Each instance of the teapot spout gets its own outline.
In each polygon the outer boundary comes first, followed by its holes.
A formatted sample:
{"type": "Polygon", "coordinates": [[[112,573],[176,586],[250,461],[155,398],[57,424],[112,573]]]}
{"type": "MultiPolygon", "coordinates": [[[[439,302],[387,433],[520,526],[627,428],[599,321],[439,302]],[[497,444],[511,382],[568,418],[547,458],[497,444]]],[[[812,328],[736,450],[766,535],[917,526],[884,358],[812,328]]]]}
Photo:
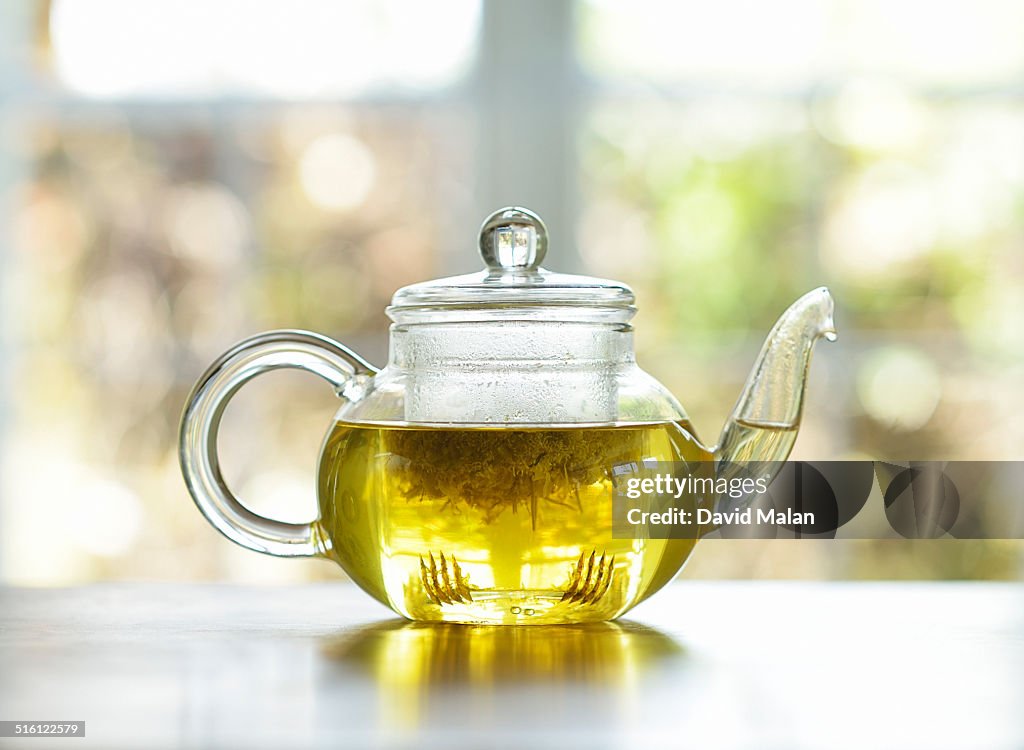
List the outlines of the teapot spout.
{"type": "Polygon", "coordinates": [[[820,287],[804,295],[789,307],[773,327],[759,355],[715,449],[716,465],[728,464],[782,462],[787,458],[793,446],[801,420],[807,374],[814,345],[821,336],[832,342],[836,339],[833,298],[826,287],[820,287]]]}

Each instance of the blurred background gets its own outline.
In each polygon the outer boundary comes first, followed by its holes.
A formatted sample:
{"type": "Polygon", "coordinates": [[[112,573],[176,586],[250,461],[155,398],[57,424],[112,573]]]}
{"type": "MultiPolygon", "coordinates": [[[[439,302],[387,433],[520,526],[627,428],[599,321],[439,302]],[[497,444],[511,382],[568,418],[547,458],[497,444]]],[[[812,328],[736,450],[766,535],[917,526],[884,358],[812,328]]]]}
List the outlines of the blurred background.
{"type": "MultiPolygon", "coordinates": [[[[1022,459],[1024,381],[1024,5],[1014,0],[806,0],[697,2],[498,0],[299,0],[176,2],[169,0],[13,0],[0,12],[0,581],[54,585],[106,579],[178,579],[280,582],[343,577],[332,563],[270,559],[231,545],[206,524],[184,491],[176,459],[176,426],[187,392],[208,363],[236,340],[267,328],[307,327],[341,339],[379,366],[385,362],[388,322],[383,311],[394,289],[411,282],[478,269],[475,232],[484,215],[503,204],[527,205],[545,217],[553,239],[547,267],[621,279],[638,294],[637,341],[639,362],[677,393],[704,439],[714,440],[774,319],[801,292],[828,283],[838,302],[839,344],[821,346],[813,365],[806,424],[794,451],[797,458],[1022,459]]],[[[321,381],[275,372],[244,390],[227,415],[221,439],[226,478],[252,508],[287,521],[315,516],[313,477],[319,445],[337,404],[321,381]]],[[[762,542],[708,541],[683,577],[1016,578],[1024,576],[1024,547],[1012,541],[762,542]]]]}

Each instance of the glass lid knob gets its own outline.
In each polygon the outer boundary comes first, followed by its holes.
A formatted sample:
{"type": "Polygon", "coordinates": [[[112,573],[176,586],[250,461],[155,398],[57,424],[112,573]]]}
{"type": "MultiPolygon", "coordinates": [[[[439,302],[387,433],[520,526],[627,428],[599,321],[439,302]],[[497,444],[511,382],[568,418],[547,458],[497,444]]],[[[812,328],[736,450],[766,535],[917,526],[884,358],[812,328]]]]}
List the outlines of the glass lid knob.
{"type": "Polygon", "coordinates": [[[502,273],[537,270],[546,255],[548,239],[546,227],[538,215],[528,209],[517,207],[506,207],[491,214],[482,224],[479,235],[479,248],[483,259],[490,271],[502,273]]]}

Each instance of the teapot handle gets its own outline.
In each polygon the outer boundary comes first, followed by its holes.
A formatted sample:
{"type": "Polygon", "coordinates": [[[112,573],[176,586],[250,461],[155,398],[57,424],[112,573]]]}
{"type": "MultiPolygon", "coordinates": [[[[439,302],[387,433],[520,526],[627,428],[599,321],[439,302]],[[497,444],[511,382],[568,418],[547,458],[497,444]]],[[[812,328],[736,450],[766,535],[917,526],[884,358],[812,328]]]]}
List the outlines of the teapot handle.
{"type": "Polygon", "coordinates": [[[214,527],[237,544],[265,554],[289,557],[315,556],[321,552],[314,523],[293,524],[266,518],[245,508],[227,486],[220,470],[217,448],[217,437],[221,419],[228,402],[245,383],[258,375],[281,368],[293,368],[309,371],[328,381],[339,395],[354,380],[375,375],[376,369],[345,347],[331,339],[311,332],[295,330],[278,330],[257,335],[242,341],[219,357],[199,379],[189,397],[181,420],[179,448],[179,459],[188,490],[199,509],[214,527]]]}

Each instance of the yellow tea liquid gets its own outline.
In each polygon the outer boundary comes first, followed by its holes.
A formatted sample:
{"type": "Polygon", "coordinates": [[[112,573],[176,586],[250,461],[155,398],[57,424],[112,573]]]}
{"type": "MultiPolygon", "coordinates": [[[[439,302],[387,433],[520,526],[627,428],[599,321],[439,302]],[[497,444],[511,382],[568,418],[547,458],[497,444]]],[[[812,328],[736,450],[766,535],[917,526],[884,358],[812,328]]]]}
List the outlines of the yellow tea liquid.
{"type": "Polygon", "coordinates": [[[683,564],[695,543],[692,539],[612,539],[613,470],[644,461],[711,460],[685,423],[584,427],[502,428],[369,425],[336,422],[324,443],[319,473],[320,535],[327,555],[338,562],[362,588],[403,615],[422,620],[461,622],[539,624],[613,619],[669,581],[683,564]]]}

